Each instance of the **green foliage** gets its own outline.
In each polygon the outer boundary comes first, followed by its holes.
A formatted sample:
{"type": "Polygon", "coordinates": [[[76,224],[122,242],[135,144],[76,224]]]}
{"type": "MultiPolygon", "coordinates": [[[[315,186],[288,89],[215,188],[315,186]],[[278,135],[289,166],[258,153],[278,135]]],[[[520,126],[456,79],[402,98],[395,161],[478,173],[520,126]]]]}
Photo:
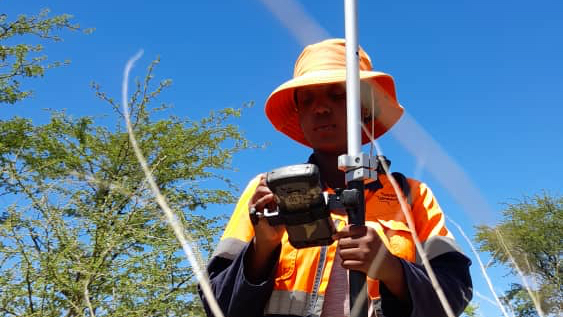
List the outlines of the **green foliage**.
{"type": "MultiPolygon", "coordinates": [[[[480,244],[480,251],[490,252],[494,264],[506,265],[514,275],[518,276],[520,270],[532,286],[532,294],[536,297],[543,312],[554,316],[561,311],[563,300],[563,288],[561,282],[562,271],[563,219],[563,197],[554,197],[545,193],[530,198],[526,196],[523,200],[507,205],[503,213],[503,220],[495,227],[483,226],[477,227],[476,241],[480,244]]],[[[519,316],[538,316],[532,299],[523,284],[514,283],[501,299],[519,316]]]]}
{"type": "MultiPolygon", "coordinates": [[[[8,21],[7,14],[0,14],[0,103],[6,103],[13,104],[29,96],[32,92],[21,88],[21,80],[25,78],[42,77],[47,69],[60,66],[68,63],[68,61],[60,62],[61,61],[47,62],[47,56],[42,54],[44,46],[40,43],[62,41],[56,34],[63,30],[80,30],[79,24],[71,24],[72,16],[64,14],[53,17],[48,17],[49,11],[45,9],[38,14],[33,16],[19,15],[14,21],[8,21]],[[33,42],[38,44],[23,44],[33,42]],[[6,44],[10,42],[18,44],[6,44]]],[[[84,32],[91,32],[90,28],[84,32]]]]}
{"type": "MultiPolygon", "coordinates": [[[[7,203],[4,222],[0,224],[0,315],[6,316],[101,316],[204,316],[197,296],[194,276],[150,191],[132,149],[122,121],[112,129],[95,123],[92,117],[74,118],[62,112],[54,112],[48,124],[36,126],[30,119],[18,118],[0,122],[0,194],[7,203]]],[[[219,230],[217,217],[207,216],[201,211],[211,204],[235,203],[234,186],[222,175],[230,168],[233,154],[252,146],[229,120],[240,115],[240,110],[226,109],[215,112],[200,120],[181,119],[176,117],[152,120],[167,107],[148,107],[171,82],[162,81],[152,89],[151,79],[154,62],[150,67],[144,82],[138,82],[130,101],[131,118],[139,144],[149,163],[159,186],[196,245],[203,254],[210,254],[219,230]]],[[[98,97],[108,102],[123,120],[119,105],[94,85],[98,97]]]]}
{"type": "Polygon", "coordinates": [[[462,316],[467,317],[476,317],[479,315],[477,314],[479,306],[478,305],[473,303],[469,303],[467,307],[465,309],[462,315],[462,316]]]}

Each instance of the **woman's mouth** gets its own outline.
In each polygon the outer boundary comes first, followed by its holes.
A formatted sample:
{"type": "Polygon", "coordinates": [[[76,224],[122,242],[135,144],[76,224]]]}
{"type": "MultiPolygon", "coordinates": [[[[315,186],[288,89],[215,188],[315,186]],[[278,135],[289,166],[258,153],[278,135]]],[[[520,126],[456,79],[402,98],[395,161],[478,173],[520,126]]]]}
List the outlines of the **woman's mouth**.
{"type": "Polygon", "coordinates": [[[327,131],[331,131],[335,129],[336,127],[336,125],[334,124],[323,124],[325,125],[320,125],[314,128],[314,131],[323,132],[327,131]]]}

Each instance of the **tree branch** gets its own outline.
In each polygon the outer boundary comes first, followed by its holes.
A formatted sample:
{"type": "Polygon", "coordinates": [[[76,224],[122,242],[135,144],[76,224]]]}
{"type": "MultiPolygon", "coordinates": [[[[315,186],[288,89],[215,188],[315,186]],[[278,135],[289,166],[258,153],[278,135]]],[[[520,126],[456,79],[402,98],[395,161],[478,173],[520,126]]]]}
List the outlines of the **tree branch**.
{"type": "Polygon", "coordinates": [[[85,300],[90,312],[91,317],[96,317],[91,303],[89,297],[88,284],[89,286],[89,279],[87,279],[85,283],[84,290],[84,296],[85,300]]]}

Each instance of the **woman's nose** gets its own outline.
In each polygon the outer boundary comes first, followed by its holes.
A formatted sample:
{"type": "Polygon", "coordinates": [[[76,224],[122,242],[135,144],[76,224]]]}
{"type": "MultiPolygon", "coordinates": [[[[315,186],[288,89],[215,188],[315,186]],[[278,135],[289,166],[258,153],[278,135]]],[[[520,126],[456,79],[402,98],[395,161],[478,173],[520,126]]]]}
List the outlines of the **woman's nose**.
{"type": "Polygon", "coordinates": [[[313,104],[313,112],[318,115],[329,114],[332,110],[326,101],[321,98],[318,98],[313,104]]]}

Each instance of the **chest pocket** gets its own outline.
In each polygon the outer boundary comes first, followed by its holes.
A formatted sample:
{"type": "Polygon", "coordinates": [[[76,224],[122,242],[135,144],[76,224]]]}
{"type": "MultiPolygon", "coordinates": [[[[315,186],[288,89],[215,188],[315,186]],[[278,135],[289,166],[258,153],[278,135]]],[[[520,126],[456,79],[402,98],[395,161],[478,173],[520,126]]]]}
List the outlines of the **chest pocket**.
{"type": "Polygon", "coordinates": [[[298,250],[292,247],[287,240],[287,232],[282,239],[282,247],[276,273],[276,281],[286,280],[290,278],[294,274],[298,252],[298,250]]]}

